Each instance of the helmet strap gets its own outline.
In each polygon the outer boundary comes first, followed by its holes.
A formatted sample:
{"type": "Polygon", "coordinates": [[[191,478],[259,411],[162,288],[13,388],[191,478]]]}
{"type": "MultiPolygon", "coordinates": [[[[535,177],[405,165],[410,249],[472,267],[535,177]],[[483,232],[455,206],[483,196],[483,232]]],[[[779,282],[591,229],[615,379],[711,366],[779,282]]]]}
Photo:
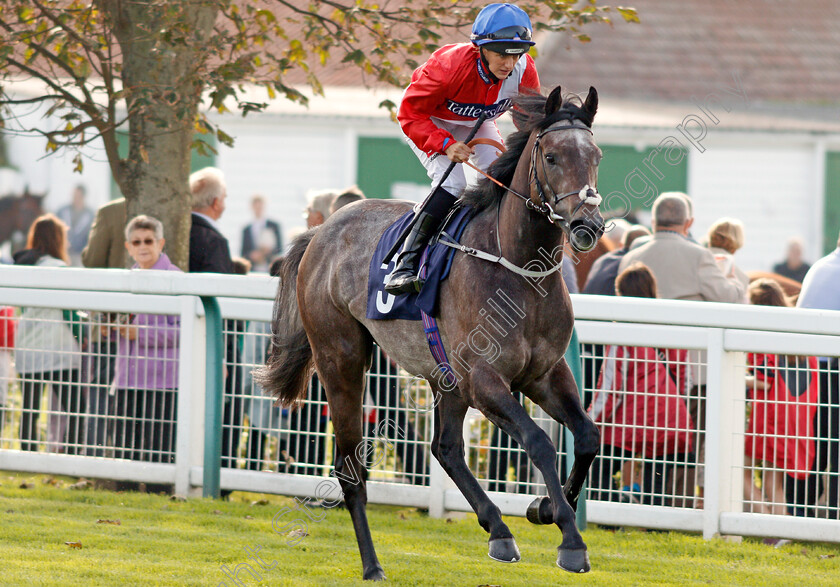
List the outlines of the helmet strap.
{"type": "Polygon", "coordinates": [[[485,56],[485,49],[479,45],[479,49],[481,61],[488,76],[494,84],[500,81],[493,73],[490,69],[488,61],[485,56]]]}

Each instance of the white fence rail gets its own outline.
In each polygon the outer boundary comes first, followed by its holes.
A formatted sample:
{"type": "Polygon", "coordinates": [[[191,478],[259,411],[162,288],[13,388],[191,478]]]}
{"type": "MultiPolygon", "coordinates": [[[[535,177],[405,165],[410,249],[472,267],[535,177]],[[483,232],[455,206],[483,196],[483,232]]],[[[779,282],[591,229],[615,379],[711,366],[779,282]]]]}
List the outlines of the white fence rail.
{"type": "MultiPolygon", "coordinates": [[[[705,386],[705,428],[697,427],[695,445],[705,439],[705,460],[696,463],[703,494],[680,506],[587,500],[588,519],[597,523],[695,531],[709,537],[719,533],[840,542],[840,504],[825,501],[802,508],[801,516],[750,513],[760,505],[744,499],[746,422],[751,403],[745,387],[749,353],[832,358],[836,381],[836,359],[840,354],[840,312],[573,295],[578,336],[582,344],[690,350],[682,367],[705,386]]],[[[22,413],[16,376],[0,374],[0,385],[9,387],[0,417],[0,469],[172,484],[178,494],[200,494],[204,476],[205,388],[205,323],[200,296],[218,296],[229,337],[238,337],[239,353],[228,365],[239,382],[248,381],[247,372],[260,361],[260,351],[246,351],[249,345],[264,344],[277,280],[256,276],[183,275],[169,272],[27,268],[0,266],[0,306],[82,310],[92,313],[167,314],[179,317],[177,413],[173,463],[116,458],[113,452],[95,453],[90,442],[71,455],[57,442],[40,441],[37,451],[22,451],[17,428],[22,413]]],[[[328,476],[331,453],[330,430],[316,384],[312,388],[309,413],[317,422],[260,403],[259,391],[243,385],[226,390],[225,402],[237,416],[224,424],[233,445],[227,454],[233,461],[221,469],[221,488],[313,497],[328,476]]],[[[466,502],[427,450],[432,431],[425,388],[404,373],[388,367],[384,358],[377,373],[369,376],[370,440],[381,440],[386,449],[374,465],[368,492],[370,502],[429,508],[434,516],[447,510],[470,510],[466,502]],[[404,437],[388,436],[384,421],[389,419],[404,437]]],[[[469,465],[505,514],[523,515],[528,503],[543,491],[537,474],[519,459],[520,451],[475,413],[465,425],[469,465]]],[[[558,460],[566,457],[556,428],[540,410],[525,402],[537,420],[559,443],[558,460]]],[[[50,417],[63,415],[51,406],[42,411],[40,435],[47,436],[50,417]]],[[[87,390],[112,388],[108,381],[81,381],[87,390]]],[[[595,389],[598,372],[590,372],[585,391],[588,398],[595,389]]],[[[821,472],[825,487],[839,476],[836,468],[821,472]]],[[[771,500],[793,511],[795,504],[776,494],[771,500]]],[[[657,467],[651,459],[637,456],[640,467],[657,467]]],[[[81,349],[82,358],[90,359],[93,351],[81,349]]],[[[90,321],[91,333],[104,325],[90,321]]]]}

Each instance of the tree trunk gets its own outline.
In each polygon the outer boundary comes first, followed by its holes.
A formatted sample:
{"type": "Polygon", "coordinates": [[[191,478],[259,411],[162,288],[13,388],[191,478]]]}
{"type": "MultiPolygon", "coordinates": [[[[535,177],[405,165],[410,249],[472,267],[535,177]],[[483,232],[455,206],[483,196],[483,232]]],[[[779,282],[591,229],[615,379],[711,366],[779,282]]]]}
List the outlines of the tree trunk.
{"type": "Polygon", "coordinates": [[[102,0],[101,5],[113,24],[114,33],[122,52],[122,78],[129,115],[129,157],[118,166],[121,176],[115,179],[126,199],[128,220],[141,213],[155,216],[164,224],[165,251],[173,262],[184,271],[188,271],[191,198],[188,186],[194,126],[204,83],[200,76],[206,53],[205,45],[219,11],[217,1],[210,1],[102,0]]]}

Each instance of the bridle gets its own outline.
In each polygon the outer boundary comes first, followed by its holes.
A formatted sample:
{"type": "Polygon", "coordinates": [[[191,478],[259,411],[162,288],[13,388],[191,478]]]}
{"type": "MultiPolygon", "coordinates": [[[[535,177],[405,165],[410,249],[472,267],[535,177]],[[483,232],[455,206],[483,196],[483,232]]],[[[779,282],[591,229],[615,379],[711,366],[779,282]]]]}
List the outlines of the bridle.
{"type": "MultiPolygon", "coordinates": [[[[537,152],[544,153],[540,141],[547,133],[573,129],[580,130],[593,134],[591,129],[586,126],[572,124],[568,126],[550,127],[538,134],[535,140],[531,157],[531,170],[529,176],[529,183],[534,183],[541,201],[540,205],[533,204],[533,201],[529,199],[532,208],[547,216],[551,223],[557,225],[558,220],[564,229],[569,230],[569,220],[555,213],[554,208],[559,202],[573,195],[578,195],[580,200],[571,214],[572,218],[584,204],[599,205],[602,200],[596,189],[587,184],[579,190],[573,191],[560,195],[555,192],[551,185],[547,184],[554,198],[553,204],[549,204],[542,185],[537,175],[537,152]]],[[[542,165],[543,177],[548,176],[545,167],[545,157],[539,156],[542,165]]]]}
{"type": "MultiPolygon", "coordinates": [[[[568,234],[571,230],[569,220],[553,211],[555,206],[564,199],[577,194],[580,200],[570,216],[574,216],[584,204],[600,205],[602,199],[596,188],[585,185],[581,189],[558,195],[548,183],[548,188],[553,196],[553,203],[549,203],[542,183],[539,179],[537,172],[538,151],[543,154],[541,139],[548,133],[566,130],[583,130],[592,134],[592,130],[586,126],[573,124],[567,126],[549,127],[538,134],[534,142],[531,155],[531,168],[529,172],[529,184],[534,184],[540,200],[539,205],[530,198],[505,185],[467,160],[466,164],[496,184],[525,202],[526,207],[545,217],[552,224],[560,228],[568,234]]],[[[543,177],[547,176],[544,157],[538,157],[542,161],[543,177]]]]}
{"type": "MultiPolygon", "coordinates": [[[[562,216],[555,213],[553,207],[545,196],[545,191],[537,175],[537,152],[542,150],[540,143],[542,137],[551,132],[574,129],[585,130],[591,134],[591,129],[585,126],[571,124],[570,126],[550,127],[537,134],[531,156],[531,168],[529,174],[529,184],[534,183],[541,201],[538,205],[530,198],[505,185],[468,161],[464,163],[510,193],[525,201],[526,207],[546,217],[551,224],[560,228],[569,236],[571,232],[570,222],[562,216]]],[[[542,279],[562,269],[562,256],[559,263],[543,271],[529,270],[514,264],[502,255],[499,226],[501,210],[501,200],[498,202],[495,234],[499,254],[495,255],[460,244],[443,230],[437,242],[470,256],[501,265],[519,275],[532,279],[542,279]]],[[[573,212],[572,216],[585,204],[600,205],[601,198],[596,189],[587,184],[579,190],[560,195],[550,188],[554,198],[554,205],[571,196],[578,194],[580,201],[573,212]]],[[[543,159],[543,175],[547,176],[543,159]]],[[[478,139],[474,142],[488,142],[484,139],[478,139]]],[[[503,150],[503,146],[497,145],[503,150]]]]}

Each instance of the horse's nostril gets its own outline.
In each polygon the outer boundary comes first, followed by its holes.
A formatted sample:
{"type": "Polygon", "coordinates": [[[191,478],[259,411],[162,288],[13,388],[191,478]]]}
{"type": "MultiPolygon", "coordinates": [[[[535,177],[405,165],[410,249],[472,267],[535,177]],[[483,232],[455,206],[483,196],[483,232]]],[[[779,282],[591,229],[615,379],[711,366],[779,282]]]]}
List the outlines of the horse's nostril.
{"type": "Polygon", "coordinates": [[[570,235],[570,240],[572,245],[576,250],[584,252],[591,250],[596,244],[603,230],[603,227],[596,227],[584,222],[573,222],[571,226],[570,235]]]}

